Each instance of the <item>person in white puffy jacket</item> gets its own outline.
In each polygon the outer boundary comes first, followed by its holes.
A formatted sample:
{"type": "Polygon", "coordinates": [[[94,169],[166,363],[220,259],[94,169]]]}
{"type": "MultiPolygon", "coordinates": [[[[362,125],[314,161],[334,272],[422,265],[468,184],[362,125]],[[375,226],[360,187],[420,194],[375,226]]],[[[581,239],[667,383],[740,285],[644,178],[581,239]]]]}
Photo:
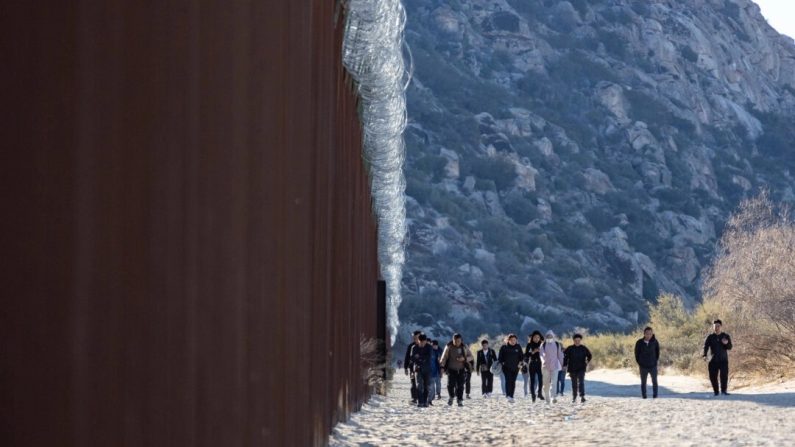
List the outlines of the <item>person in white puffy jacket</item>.
{"type": "Polygon", "coordinates": [[[562,369],[564,357],[562,345],[557,341],[553,330],[548,330],[545,336],[545,339],[540,348],[540,355],[542,362],[542,388],[547,405],[551,402],[556,403],[557,400],[551,392],[551,387],[553,383],[552,378],[557,378],[558,372],[562,369]],[[552,394],[552,400],[550,394],[552,394]]]}

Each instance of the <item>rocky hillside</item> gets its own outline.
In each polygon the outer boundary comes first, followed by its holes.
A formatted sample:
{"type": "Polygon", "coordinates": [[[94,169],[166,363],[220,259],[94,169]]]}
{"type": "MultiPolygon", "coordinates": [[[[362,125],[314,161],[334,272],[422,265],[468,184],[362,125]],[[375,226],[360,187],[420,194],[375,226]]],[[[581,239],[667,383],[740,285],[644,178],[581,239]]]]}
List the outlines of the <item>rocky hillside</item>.
{"type": "Polygon", "coordinates": [[[645,317],[646,303],[663,291],[678,293],[691,302],[698,299],[701,270],[708,264],[725,220],[741,198],[767,186],[776,199],[794,202],[795,142],[795,43],[770,28],[750,0],[404,0],[408,13],[407,37],[415,63],[414,79],[408,93],[410,122],[406,134],[410,230],[401,319],[405,330],[421,327],[440,335],[459,329],[470,339],[480,334],[551,327],[563,331],[578,325],[595,331],[629,329],[645,317]]]}

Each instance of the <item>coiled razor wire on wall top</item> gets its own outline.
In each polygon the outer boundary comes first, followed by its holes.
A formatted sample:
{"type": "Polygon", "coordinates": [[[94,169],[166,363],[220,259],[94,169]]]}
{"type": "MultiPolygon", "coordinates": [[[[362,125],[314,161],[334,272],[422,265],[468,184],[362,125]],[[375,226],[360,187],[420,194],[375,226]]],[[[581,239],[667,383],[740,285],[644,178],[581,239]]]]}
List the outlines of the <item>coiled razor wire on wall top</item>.
{"type": "Polygon", "coordinates": [[[343,64],[354,80],[360,100],[360,117],[363,128],[363,155],[369,167],[371,189],[378,226],[378,255],[381,273],[387,287],[387,317],[390,334],[390,345],[394,343],[399,324],[398,307],[401,301],[401,288],[402,272],[405,259],[405,236],[407,231],[405,201],[405,180],[402,169],[405,157],[405,146],[403,135],[407,120],[405,92],[412,74],[404,61],[404,31],[406,20],[406,12],[400,0],[347,0],[342,3],[346,13],[345,29],[342,52],[343,64]]]}

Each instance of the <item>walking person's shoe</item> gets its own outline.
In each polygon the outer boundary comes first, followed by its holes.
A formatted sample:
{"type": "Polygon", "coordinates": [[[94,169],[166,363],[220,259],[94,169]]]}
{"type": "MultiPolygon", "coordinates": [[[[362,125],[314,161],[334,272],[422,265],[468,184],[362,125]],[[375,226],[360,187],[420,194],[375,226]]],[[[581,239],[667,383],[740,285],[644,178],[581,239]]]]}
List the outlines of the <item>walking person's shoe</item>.
{"type": "Polygon", "coordinates": [[[575,395],[572,399],[572,403],[576,403],[576,397],[575,395]]]}
{"type": "Polygon", "coordinates": [[[647,399],[647,395],[643,394],[642,397],[642,399],[647,399]]]}
{"type": "Polygon", "coordinates": [[[449,398],[447,404],[448,402],[448,406],[452,406],[453,402],[453,398],[449,398]]]}
{"type": "Polygon", "coordinates": [[[532,397],[532,402],[535,403],[536,401],[536,397],[534,394],[532,397]]]}
{"type": "Polygon", "coordinates": [[[441,395],[439,394],[437,394],[436,398],[439,399],[441,399],[441,395]]]}
{"type": "Polygon", "coordinates": [[[457,400],[457,403],[458,407],[463,407],[463,400],[459,400],[461,399],[457,400]]]}
{"type": "Polygon", "coordinates": [[[580,400],[581,403],[585,403],[586,401],[585,397],[583,395],[580,400]]]}
{"type": "Polygon", "coordinates": [[[726,391],[724,391],[723,390],[722,395],[726,396],[731,395],[726,391]]]}
{"type": "Polygon", "coordinates": [[[466,399],[471,399],[470,395],[468,393],[466,396],[466,399]]]}
{"type": "Polygon", "coordinates": [[[544,395],[539,395],[538,398],[543,401],[544,400],[546,399],[542,396],[544,395]]]}

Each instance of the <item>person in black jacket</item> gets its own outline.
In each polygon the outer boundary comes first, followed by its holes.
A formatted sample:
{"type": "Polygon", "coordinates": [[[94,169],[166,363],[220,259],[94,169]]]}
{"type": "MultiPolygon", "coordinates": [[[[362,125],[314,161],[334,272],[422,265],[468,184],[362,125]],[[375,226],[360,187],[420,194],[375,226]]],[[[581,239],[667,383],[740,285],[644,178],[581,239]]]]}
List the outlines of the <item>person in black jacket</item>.
{"type": "Polygon", "coordinates": [[[412,347],[411,356],[411,361],[415,378],[416,378],[417,393],[418,407],[428,407],[428,399],[431,376],[432,346],[428,344],[426,335],[421,333],[417,338],[417,343],[412,347]]]}
{"type": "Polygon", "coordinates": [[[588,365],[592,359],[592,355],[586,346],[581,344],[583,336],[580,334],[574,334],[573,339],[574,344],[566,348],[564,352],[564,366],[567,367],[572,383],[573,398],[571,402],[575,402],[579,392],[582,404],[586,401],[585,397],[584,384],[585,373],[588,365]]]}
{"type": "Polygon", "coordinates": [[[519,371],[519,366],[522,361],[524,355],[522,349],[517,343],[517,336],[511,333],[508,337],[508,344],[501,347],[498,356],[498,360],[502,365],[502,370],[505,377],[506,384],[506,396],[510,403],[514,403],[514,393],[516,381],[519,371]]]}
{"type": "Polygon", "coordinates": [[[535,330],[530,336],[525,350],[524,359],[527,364],[530,378],[530,389],[533,403],[536,401],[536,394],[541,400],[545,400],[542,394],[542,364],[539,350],[544,338],[539,330],[535,330]]]}
{"type": "Polygon", "coordinates": [[[407,347],[403,363],[405,374],[410,376],[411,384],[411,402],[415,405],[418,401],[418,396],[416,380],[411,361],[411,355],[412,349],[417,343],[418,337],[422,332],[418,330],[413,332],[412,341],[407,347]]]}
{"type": "Polygon", "coordinates": [[[644,336],[636,342],[634,350],[635,358],[639,366],[641,381],[641,390],[642,398],[647,399],[647,377],[651,374],[652,384],[653,398],[657,398],[658,394],[657,367],[660,351],[659,345],[651,327],[644,328],[644,336]]]}
{"type": "Polygon", "coordinates": [[[489,342],[485,339],[481,341],[482,349],[477,352],[476,368],[475,369],[477,374],[481,376],[482,386],[482,394],[484,398],[488,397],[491,395],[493,387],[493,375],[490,370],[493,363],[496,362],[497,358],[495,351],[489,347],[489,342]]]}
{"type": "Polygon", "coordinates": [[[713,321],[713,333],[708,336],[705,341],[703,351],[703,358],[707,358],[708,351],[712,353],[708,365],[708,372],[715,396],[719,396],[719,390],[718,375],[720,375],[720,390],[724,395],[728,395],[727,389],[729,368],[727,351],[732,349],[732,344],[730,336],[722,331],[722,321],[718,319],[713,321]]]}

